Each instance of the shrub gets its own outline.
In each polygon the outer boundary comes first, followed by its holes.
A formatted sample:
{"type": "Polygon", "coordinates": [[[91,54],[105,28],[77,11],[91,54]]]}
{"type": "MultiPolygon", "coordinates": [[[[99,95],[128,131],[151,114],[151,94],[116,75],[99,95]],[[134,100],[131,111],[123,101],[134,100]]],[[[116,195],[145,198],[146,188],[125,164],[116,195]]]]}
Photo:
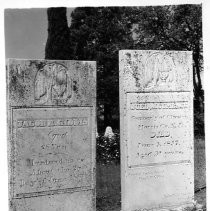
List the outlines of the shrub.
{"type": "Polygon", "coordinates": [[[106,137],[102,135],[99,135],[96,140],[96,155],[97,163],[103,164],[116,163],[120,163],[120,137],[119,133],[114,133],[114,135],[112,138],[106,137]]]}

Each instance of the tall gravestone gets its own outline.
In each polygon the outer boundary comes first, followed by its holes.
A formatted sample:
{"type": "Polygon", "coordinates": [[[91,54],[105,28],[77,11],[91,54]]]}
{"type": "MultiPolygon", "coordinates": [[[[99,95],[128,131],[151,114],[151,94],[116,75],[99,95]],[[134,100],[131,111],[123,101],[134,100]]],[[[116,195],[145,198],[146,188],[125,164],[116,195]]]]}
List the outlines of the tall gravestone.
{"type": "Polygon", "coordinates": [[[95,136],[96,118],[95,114],[96,110],[96,62],[76,61],[30,60],[23,60],[9,59],[7,68],[8,112],[8,142],[10,202],[10,211],[90,211],[95,210],[95,136]]]}
{"type": "Polygon", "coordinates": [[[121,163],[122,211],[132,211],[168,209],[174,209],[189,206],[193,206],[194,194],[194,177],[193,136],[193,97],[192,56],[191,52],[181,51],[149,51],[122,50],[119,55],[120,63],[120,105],[121,163]]]}

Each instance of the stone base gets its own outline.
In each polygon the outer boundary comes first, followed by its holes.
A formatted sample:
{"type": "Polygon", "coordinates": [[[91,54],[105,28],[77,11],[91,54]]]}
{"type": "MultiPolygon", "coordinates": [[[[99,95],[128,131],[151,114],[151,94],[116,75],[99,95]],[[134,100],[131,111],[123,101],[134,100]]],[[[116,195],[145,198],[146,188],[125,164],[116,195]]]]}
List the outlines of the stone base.
{"type": "Polygon", "coordinates": [[[192,205],[185,205],[172,209],[169,210],[171,211],[203,211],[203,205],[198,203],[197,201],[194,201],[192,205]]]}
{"type": "MultiPolygon", "coordinates": [[[[157,209],[159,208],[152,208],[148,209],[146,208],[135,210],[127,210],[130,211],[203,211],[203,205],[198,203],[196,202],[198,201],[194,201],[190,204],[185,204],[178,207],[173,207],[161,208],[157,209]]],[[[126,210],[122,210],[120,211],[124,211],[126,210]]]]}

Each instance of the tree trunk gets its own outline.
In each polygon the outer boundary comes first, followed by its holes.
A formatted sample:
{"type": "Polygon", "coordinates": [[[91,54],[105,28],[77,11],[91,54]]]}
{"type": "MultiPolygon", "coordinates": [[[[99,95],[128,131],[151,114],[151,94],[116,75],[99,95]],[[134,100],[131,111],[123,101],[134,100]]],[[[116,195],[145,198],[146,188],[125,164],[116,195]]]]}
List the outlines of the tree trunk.
{"type": "Polygon", "coordinates": [[[71,52],[70,51],[70,36],[68,24],[66,14],[66,8],[62,7],[58,8],[49,8],[47,9],[48,23],[48,37],[45,50],[45,58],[48,59],[70,59],[71,52]]]}
{"type": "Polygon", "coordinates": [[[194,83],[195,99],[198,103],[199,108],[197,108],[201,111],[203,109],[204,97],[202,86],[200,74],[199,61],[199,52],[197,52],[193,55],[194,65],[194,72],[193,74],[195,78],[194,79],[194,83]],[[196,79],[197,77],[197,83],[196,81],[195,77],[196,79]]]}

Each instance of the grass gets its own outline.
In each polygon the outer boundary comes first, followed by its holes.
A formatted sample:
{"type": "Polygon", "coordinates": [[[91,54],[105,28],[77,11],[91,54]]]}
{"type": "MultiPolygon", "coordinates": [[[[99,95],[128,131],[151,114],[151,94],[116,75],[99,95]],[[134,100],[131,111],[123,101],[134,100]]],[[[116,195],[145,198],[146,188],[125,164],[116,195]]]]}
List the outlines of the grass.
{"type": "MultiPolygon", "coordinates": [[[[112,164],[103,165],[101,164],[97,164],[96,186],[97,196],[97,211],[120,211],[121,207],[121,189],[120,182],[121,184],[120,177],[120,165],[112,164]]],[[[203,205],[205,211],[206,203],[206,190],[204,187],[206,186],[206,178],[205,174],[206,170],[205,155],[205,142],[203,138],[196,138],[194,146],[194,160],[195,170],[194,174],[195,178],[195,199],[198,203],[203,205]],[[200,188],[204,188],[202,189],[200,191],[200,188]]]]}
{"type": "Polygon", "coordinates": [[[97,211],[116,211],[120,210],[121,203],[120,202],[121,198],[120,173],[120,165],[110,164],[106,165],[98,164],[96,169],[97,169],[96,181],[97,201],[97,211]]]}
{"type": "Polygon", "coordinates": [[[196,138],[198,139],[195,139],[194,148],[194,166],[195,190],[199,190],[198,189],[206,186],[206,173],[205,175],[206,169],[205,152],[205,143],[204,139],[200,138],[196,138]]]}

